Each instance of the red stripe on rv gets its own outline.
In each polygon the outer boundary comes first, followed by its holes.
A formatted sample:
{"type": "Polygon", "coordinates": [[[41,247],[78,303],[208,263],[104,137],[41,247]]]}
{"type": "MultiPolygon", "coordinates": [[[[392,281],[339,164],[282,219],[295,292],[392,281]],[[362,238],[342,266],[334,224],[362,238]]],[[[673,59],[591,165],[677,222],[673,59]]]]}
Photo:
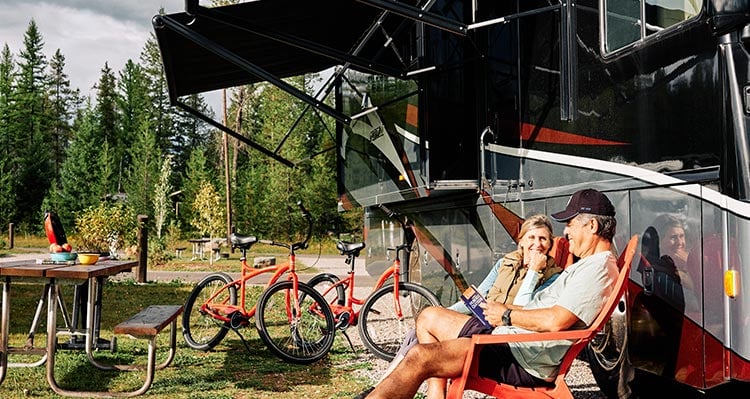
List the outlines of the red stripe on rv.
{"type": "Polygon", "coordinates": [[[540,143],[566,144],[571,145],[629,145],[630,143],[615,141],[601,139],[575,134],[537,126],[526,123],[521,123],[521,139],[527,141],[532,141],[540,143]]]}
{"type": "Polygon", "coordinates": [[[417,127],[418,127],[418,109],[415,105],[411,104],[407,104],[406,111],[406,123],[412,126],[417,127]]]}

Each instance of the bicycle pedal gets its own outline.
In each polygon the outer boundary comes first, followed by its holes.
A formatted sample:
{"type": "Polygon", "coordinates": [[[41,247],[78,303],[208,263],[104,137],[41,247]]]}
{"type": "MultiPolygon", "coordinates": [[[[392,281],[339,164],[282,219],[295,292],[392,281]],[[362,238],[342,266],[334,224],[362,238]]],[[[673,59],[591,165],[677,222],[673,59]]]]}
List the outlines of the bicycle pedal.
{"type": "Polygon", "coordinates": [[[230,316],[230,327],[233,329],[237,329],[241,327],[247,326],[249,323],[249,318],[240,312],[238,311],[234,311],[230,316]]]}
{"type": "Polygon", "coordinates": [[[337,316],[337,320],[335,325],[335,329],[343,331],[344,330],[349,326],[349,322],[351,318],[351,314],[348,312],[343,312],[337,316]]]}

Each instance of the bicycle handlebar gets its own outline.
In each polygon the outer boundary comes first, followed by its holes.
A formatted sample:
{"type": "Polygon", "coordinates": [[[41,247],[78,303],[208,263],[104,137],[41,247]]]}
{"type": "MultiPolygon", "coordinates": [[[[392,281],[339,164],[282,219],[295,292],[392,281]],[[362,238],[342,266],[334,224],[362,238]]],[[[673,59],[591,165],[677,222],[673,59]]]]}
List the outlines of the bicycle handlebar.
{"type": "Polygon", "coordinates": [[[301,212],[304,217],[309,218],[310,216],[310,214],[304,206],[302,202],[303,201],[298,201],[296,204],[299,208],[301,212]]]}
{"type": "Polygon", "coordinates": [[[396,213],[388,208],[383,204],[382,203],[377,206],[383,211],[386,213],[387,217],[392,218],[396,217],[397,215],[396,213]]]}
{"type": "Polygon", "coordinates": [[[296,204],[299,208],[303,217],[306,219],[307,225],[307,231],[305,239],[303,241],[290,244],[284,242],[280,242],[272,240],[266,240],[261,239],[257,242],[269,245],[283,247],[289,249],[293,251],[299,249],[304,249],[308,248],[308,243],[311,238],[312,232],[312,218],[310,214],[307,210],[302,203],[302,201],[298,201],[296,204]]]}
{"type": "Polygon", "coordinates": [[[402,229],[407,230],[411,224],[410,220],[405,217],[399,213],[390,209],[383,204],[378,204],[379,209],[385,212],[387,217],[395,220],[401,224],[402,229]]]}
{"type": "Polygon", "coordinates": [[[308,247],[308,243],[311,237],[312,233],[312,218],[310,214],[303,205],[302,201],[299,201],[296,203],[299,208],[303,216],[306,220],[308,225],[306,237],[302,242],[294,243],[292,246],[292,250],[297,249],[305,249],[308,247]]]}
{"type": "MultiPolygon", "coordinates": [[[[382,204],[378,204],[378,207],[384,212],[385,212],[388,218],[394,219],[399,222],[404,233],[404,243],[395,247],[386,248],[387,251],[395,251],[398,259],[400,250],[406,251],[407,254],[413,250],[411,248],[416,236],[413,230],[413,224],[411,220],[390,209],[382,204]]],[[[407,269],[408,267],[408,257],[407,259],[407,269]]]]}

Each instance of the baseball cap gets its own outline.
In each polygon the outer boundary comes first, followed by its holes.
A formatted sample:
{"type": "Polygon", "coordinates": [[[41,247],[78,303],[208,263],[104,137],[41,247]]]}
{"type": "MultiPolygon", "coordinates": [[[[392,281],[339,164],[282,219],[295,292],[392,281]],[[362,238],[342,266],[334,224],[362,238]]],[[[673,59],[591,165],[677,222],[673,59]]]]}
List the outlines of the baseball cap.
{"type": "Polygon", "coordinates": [[[615,211],[614,207],[607,197],[602,193],[593,189],[584,189],[576,192],[572,195],[563,211],[558,212],[551,214],[552,218],[559,222],[566,222],[579,214],[583,213],[607,216],[615,216],[615,211]]]}

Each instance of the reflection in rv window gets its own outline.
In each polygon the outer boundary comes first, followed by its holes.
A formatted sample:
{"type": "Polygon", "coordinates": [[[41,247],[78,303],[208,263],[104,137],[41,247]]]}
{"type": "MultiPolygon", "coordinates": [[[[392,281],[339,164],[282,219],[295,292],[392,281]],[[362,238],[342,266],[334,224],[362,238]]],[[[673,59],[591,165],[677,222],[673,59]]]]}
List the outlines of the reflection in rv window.
{"type": "Polygon", "coordinates": [[[602,30],[605,39],[603,51],[607,53],[613,52],[661,31],[697,16],[700,11],[701,4],[696,0],[604,0],[602,4],[604,14],[602,30]],[[645,19],[645,26],[641,23],[645,19]]]}

